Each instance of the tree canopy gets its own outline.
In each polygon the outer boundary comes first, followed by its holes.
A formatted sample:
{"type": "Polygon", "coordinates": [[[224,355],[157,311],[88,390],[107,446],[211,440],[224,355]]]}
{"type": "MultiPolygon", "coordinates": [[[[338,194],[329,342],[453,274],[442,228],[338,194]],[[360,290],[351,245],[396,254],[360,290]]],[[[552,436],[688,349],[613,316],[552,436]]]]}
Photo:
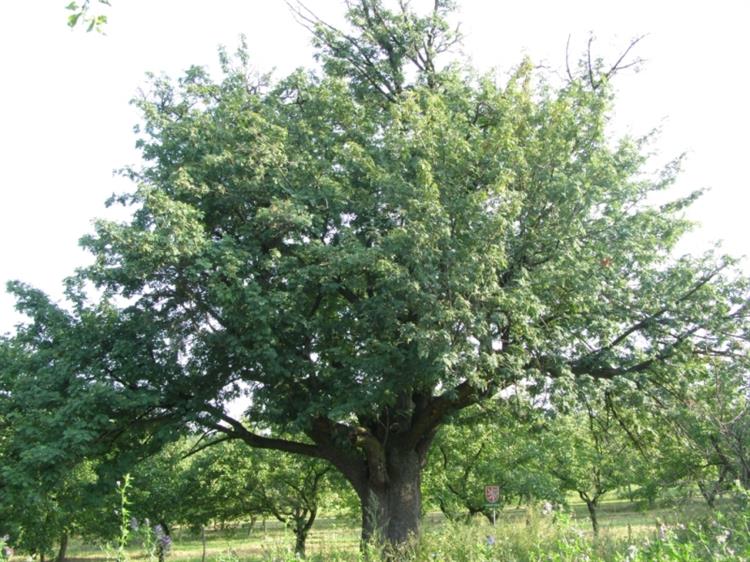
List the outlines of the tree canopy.
{"type": "Polygon", "coordinates": [[[588,59],[561,84],[524,60],[507,80],[476,75],[463,66],[440,59],[459,38],[445,19],[454,5],[448,0],[436,0],[430,14],[417,15],[404,3],[395,11],[379,0],[348,2],[350,30],[337,30],[300,8],[298,16],[312,31],[323,68],[274,80],[251,71],[250,56],[242,47],[234,58],[222,50],[223,75],[218,81],[196,66],[176,81],[154,77],[150,90],[135,102],[144,116],[137,141],[146,165],[126,171],[137,187],[110,200],[132,208],[131,221],[101,222],[81,241],[95,259],[69,282],[70,311],[64,311],[24,285],[11,285],[31,323],[15,337],[36,361],[22,376],[50,376],[80,389],[67,395],[70,404],[102,392],[87,408],[91,444],[152,434],[158,428],[198,428],[257,446],[329,460],[353,486],[362,501],[364,538],[376,532],[397,543],[419,530],[420,472],[437,429],[457,412],[520,383],[539,393],[577,377],[625,381],[638,388],[679,383],[683,373],[708,360],[745,361],[748,282],[734,273],[732,259],[711,255],[673,257],[674,245],[690,226],[680,213],[698,194],[656,206],[653,196],[671,186],[679,169],[679,158],[654,178],[644,173],[646,139],[612,139],[607,126],[613,102],[611,82],[619,67],[588,59]],[[249,402],[243,417],[230,415],[226,404],[242,396],[249,402]],[[84,291],[91,284],[101,292],[97,298],[84,291]]]}

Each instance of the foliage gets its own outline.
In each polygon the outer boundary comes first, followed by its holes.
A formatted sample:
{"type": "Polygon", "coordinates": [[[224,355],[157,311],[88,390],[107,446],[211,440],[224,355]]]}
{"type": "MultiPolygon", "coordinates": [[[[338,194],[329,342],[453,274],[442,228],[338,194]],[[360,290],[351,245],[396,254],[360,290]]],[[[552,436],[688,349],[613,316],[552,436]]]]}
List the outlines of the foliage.
{"type": "Polygon", "coordinates": [[[696,458],[691,472],[708,504],[713,506],[717,495],[730,489],[733,481],[738,479],[745,488],[750,487],[750,452],[747,445],[750,441],[750,386],[746,362],[737,360],[730,363],[717,361],[706,364],[694,374],[695,382],[685,388],[679,397],[681,402],[668,410],[675,432],[682,441],[684,452],[696,458]]]}
{"type": "Polygon", "coordinates": [[[92,378],[73,366],[83,364],[88,353],[92,358],[97,352],[92,340],[85,337],[86,323],[55,306],[42,293],[18,285],[20,301],[35,308],[44,319],[43,324],[19,329],[13,338],[0,340],[0,400],[3,412],[0,477],[0,509],[2,525],[18,547],[26,552],[48,555],[59,541],[62,551],[71,533],[108,539],[116,535],[118,526],[109,507],[113,493],[110,483],[123,475],[122,467],[148,452],[159,439],[153,431],[145,440],[143,433],[130,432],[131,452],[138,451],[135,456],[121,453],[105,436],[122,430],[115,421],[123,413],[122,402],[104,385],[92,383],[92,378]]]}
{"type": "MultiPolygon", "coordinates": [[[[201,495],[194,492],[194,486],[199,484],[190,478],[191,464],[183,458],[189,450],[189,443],[182,440],[165,447],[158,453],[138,463],[131,470],[133,486],[129,498],[131,509],[143,521],[139,527],[145,533],[153,533],[154,526],[158,525],[168,535],[173,524],[187,522],[190,518],[185,511],[196,509],[201,495]]],[[[216,504],[214,509],[219,510],[221,502],[218,498],[212,498],[216,504]]],[[[238,494],[242,488],[237,488],[238,494]]]]}
{"type": "Polygon", "coordinates": [[[281,457],[278,452],[260,451],[256,454],[260,457],[258,477],[261,483],[255,494],[261,507],[293,530],[296,538],[295,552],[304,557],[306,539],[315,520],[325,492],[328,487],[328,475],[333,467],[319,460],[300,457],[281,457]]]}
{"type": "MultiPolygon", "coordinates": [[[[103,28],[107,21],[107,16],[99,13],[92,15],[91,8],[91,0],[83,0],[80,5],[74,1],[70,2],[66,7],[69,12],[67,24],[70,28],[75,28],[79,26],[84,26],[87,32],[95,31],[99,33],[103,33],[103,28]]],[[[100,4],[106,6],[111,6],[110,0],[95,0],[100,4]]]]}

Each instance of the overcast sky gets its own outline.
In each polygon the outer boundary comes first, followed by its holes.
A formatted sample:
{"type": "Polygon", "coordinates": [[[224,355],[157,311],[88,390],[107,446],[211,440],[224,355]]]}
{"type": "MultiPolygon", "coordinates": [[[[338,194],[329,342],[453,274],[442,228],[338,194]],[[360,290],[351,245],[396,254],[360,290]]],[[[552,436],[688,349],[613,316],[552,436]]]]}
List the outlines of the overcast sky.
{"type": "MultiPolygon", "coordinates": [[[[113,176],[112,170],[138,161],[132,129],[139,116],[128,103],[143,83],[146,70],[176,76],[193,63],[215,67],[217,45],[236,46],[240,34],[246,34],[256,69],[282,76],[297,67],[313,64],[308,33],[295,22],[283,0],[113,0],[105,36],[66,28],[65,0],[25,0],[3,4],[4,29],[0,36],[0,59],[3,77],[0,89],[0,283],[19,278],[60,299],[61,280],[89,258],[76,247],[79,236],[90,231],[92,218],[105,215],[103,201],[112,193],[131,189],[127,182],[113,176]]],[[[689,214],[703,226],[683,247],[697,252],[721,238],[728,253],[744,255],[750,240],[748,162],[750,111],[748,101],[749,3],[737,1],[691,2],[631,0],[627,2],[531,0],[520,2],[463,0],[456,18],[465,36],[463,52],[478,69],[508,71],[525,54],[557,71],[564,69],[566,40],[571,35],[572,52],[581,52],[591,31],[596,37],[595,52],[611,56],[637,35],[647,33],[636,54],[648,60],[640,72],[620,76],[614,128],[619,133],[641,134],[660,126],[657,160],[688,152],[687,166],[676,188],[681,192],[709,186],[711,190],[689,214]]],[[[324,19],[340,23],[343,3],[336,0],[310,0],[305,3],[324,19]]],[[[20,319],[12,310],[12,299],[0,294],[0,333],[10,330],[20,319]]]]}

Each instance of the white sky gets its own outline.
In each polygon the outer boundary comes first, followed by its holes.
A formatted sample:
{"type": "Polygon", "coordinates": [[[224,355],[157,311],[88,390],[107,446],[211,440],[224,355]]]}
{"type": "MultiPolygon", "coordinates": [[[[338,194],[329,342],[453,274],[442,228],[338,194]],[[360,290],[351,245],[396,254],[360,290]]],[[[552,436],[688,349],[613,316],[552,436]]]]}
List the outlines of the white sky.
{"type": "MultiPolygon", "coordinates": [[[[19,0],[3,4],[4,29],[0,34],[0,61],[4,79],[0,92],[0,283],[19,278],[60,299],[61,280],[89,258],[77,246],[78,237],[91,230],[91,219],[105,215],[103,201],[112,193],[130,189],[128,182],[112,176],[112,170],[138,161],[132,128],[139,118],[129,103],[149,70],[177,76],[191,64],[216,65],[216,47],[223,43],[232,50],[240,34],[245,33],[258,71],[275,69],[278,77],[297,67],[312,64],[308,32],[296,24],[282,0],[113,0],[105,37],[66,28],[65,0],[19,0]]],[[[496,67],[507,71],[525,53],[555,69],[563,69],[566,39],[572,33],[574,52],[581,52],[590,31],[594,31],[601,54],[612,54],[637,34],[650,33],[637,52],[648,61],[640,73],[624,75],[618,81],[617,130],[641,134],[659,125],[663,132],[656,146],[662,160],[686,151],[690,155],[677,189],[712,188],[689,214],[704,225],[689,241],[689,248],[702,249],[712,240],[723,239],[726,252],[745,255],[750,232],[747,168],[750,127],[747,74],[750,39],[747,29],[750,4],[743,1],[716,0],[711,3],[682,1],[529,0],[522,2],[463,0],[458,16],[465,36],[464,52],[480,70],[496,67]]],[[[325,19],[339,23],[343,4],[337,0],[309,0],[305,3],[325,19]]],[[[0,296],[0,334],[20,320],[12,309],[13,301],[3,292],[0,296]]]]}

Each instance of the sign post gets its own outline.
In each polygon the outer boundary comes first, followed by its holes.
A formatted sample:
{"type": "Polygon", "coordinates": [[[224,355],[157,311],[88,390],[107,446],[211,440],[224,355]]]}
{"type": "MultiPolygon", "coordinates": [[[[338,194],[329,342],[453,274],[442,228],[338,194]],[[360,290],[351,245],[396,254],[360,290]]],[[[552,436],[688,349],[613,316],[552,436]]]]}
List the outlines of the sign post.
{"type": "Polygon", "coordinates": [[[500,487],[497,485],[485,485],[485,498],[487,503],[487,507],[492,507],[492,515],[493,527],[496,523],[496,511],[497,505],[499,501],[500,495],[500,487]]]}

